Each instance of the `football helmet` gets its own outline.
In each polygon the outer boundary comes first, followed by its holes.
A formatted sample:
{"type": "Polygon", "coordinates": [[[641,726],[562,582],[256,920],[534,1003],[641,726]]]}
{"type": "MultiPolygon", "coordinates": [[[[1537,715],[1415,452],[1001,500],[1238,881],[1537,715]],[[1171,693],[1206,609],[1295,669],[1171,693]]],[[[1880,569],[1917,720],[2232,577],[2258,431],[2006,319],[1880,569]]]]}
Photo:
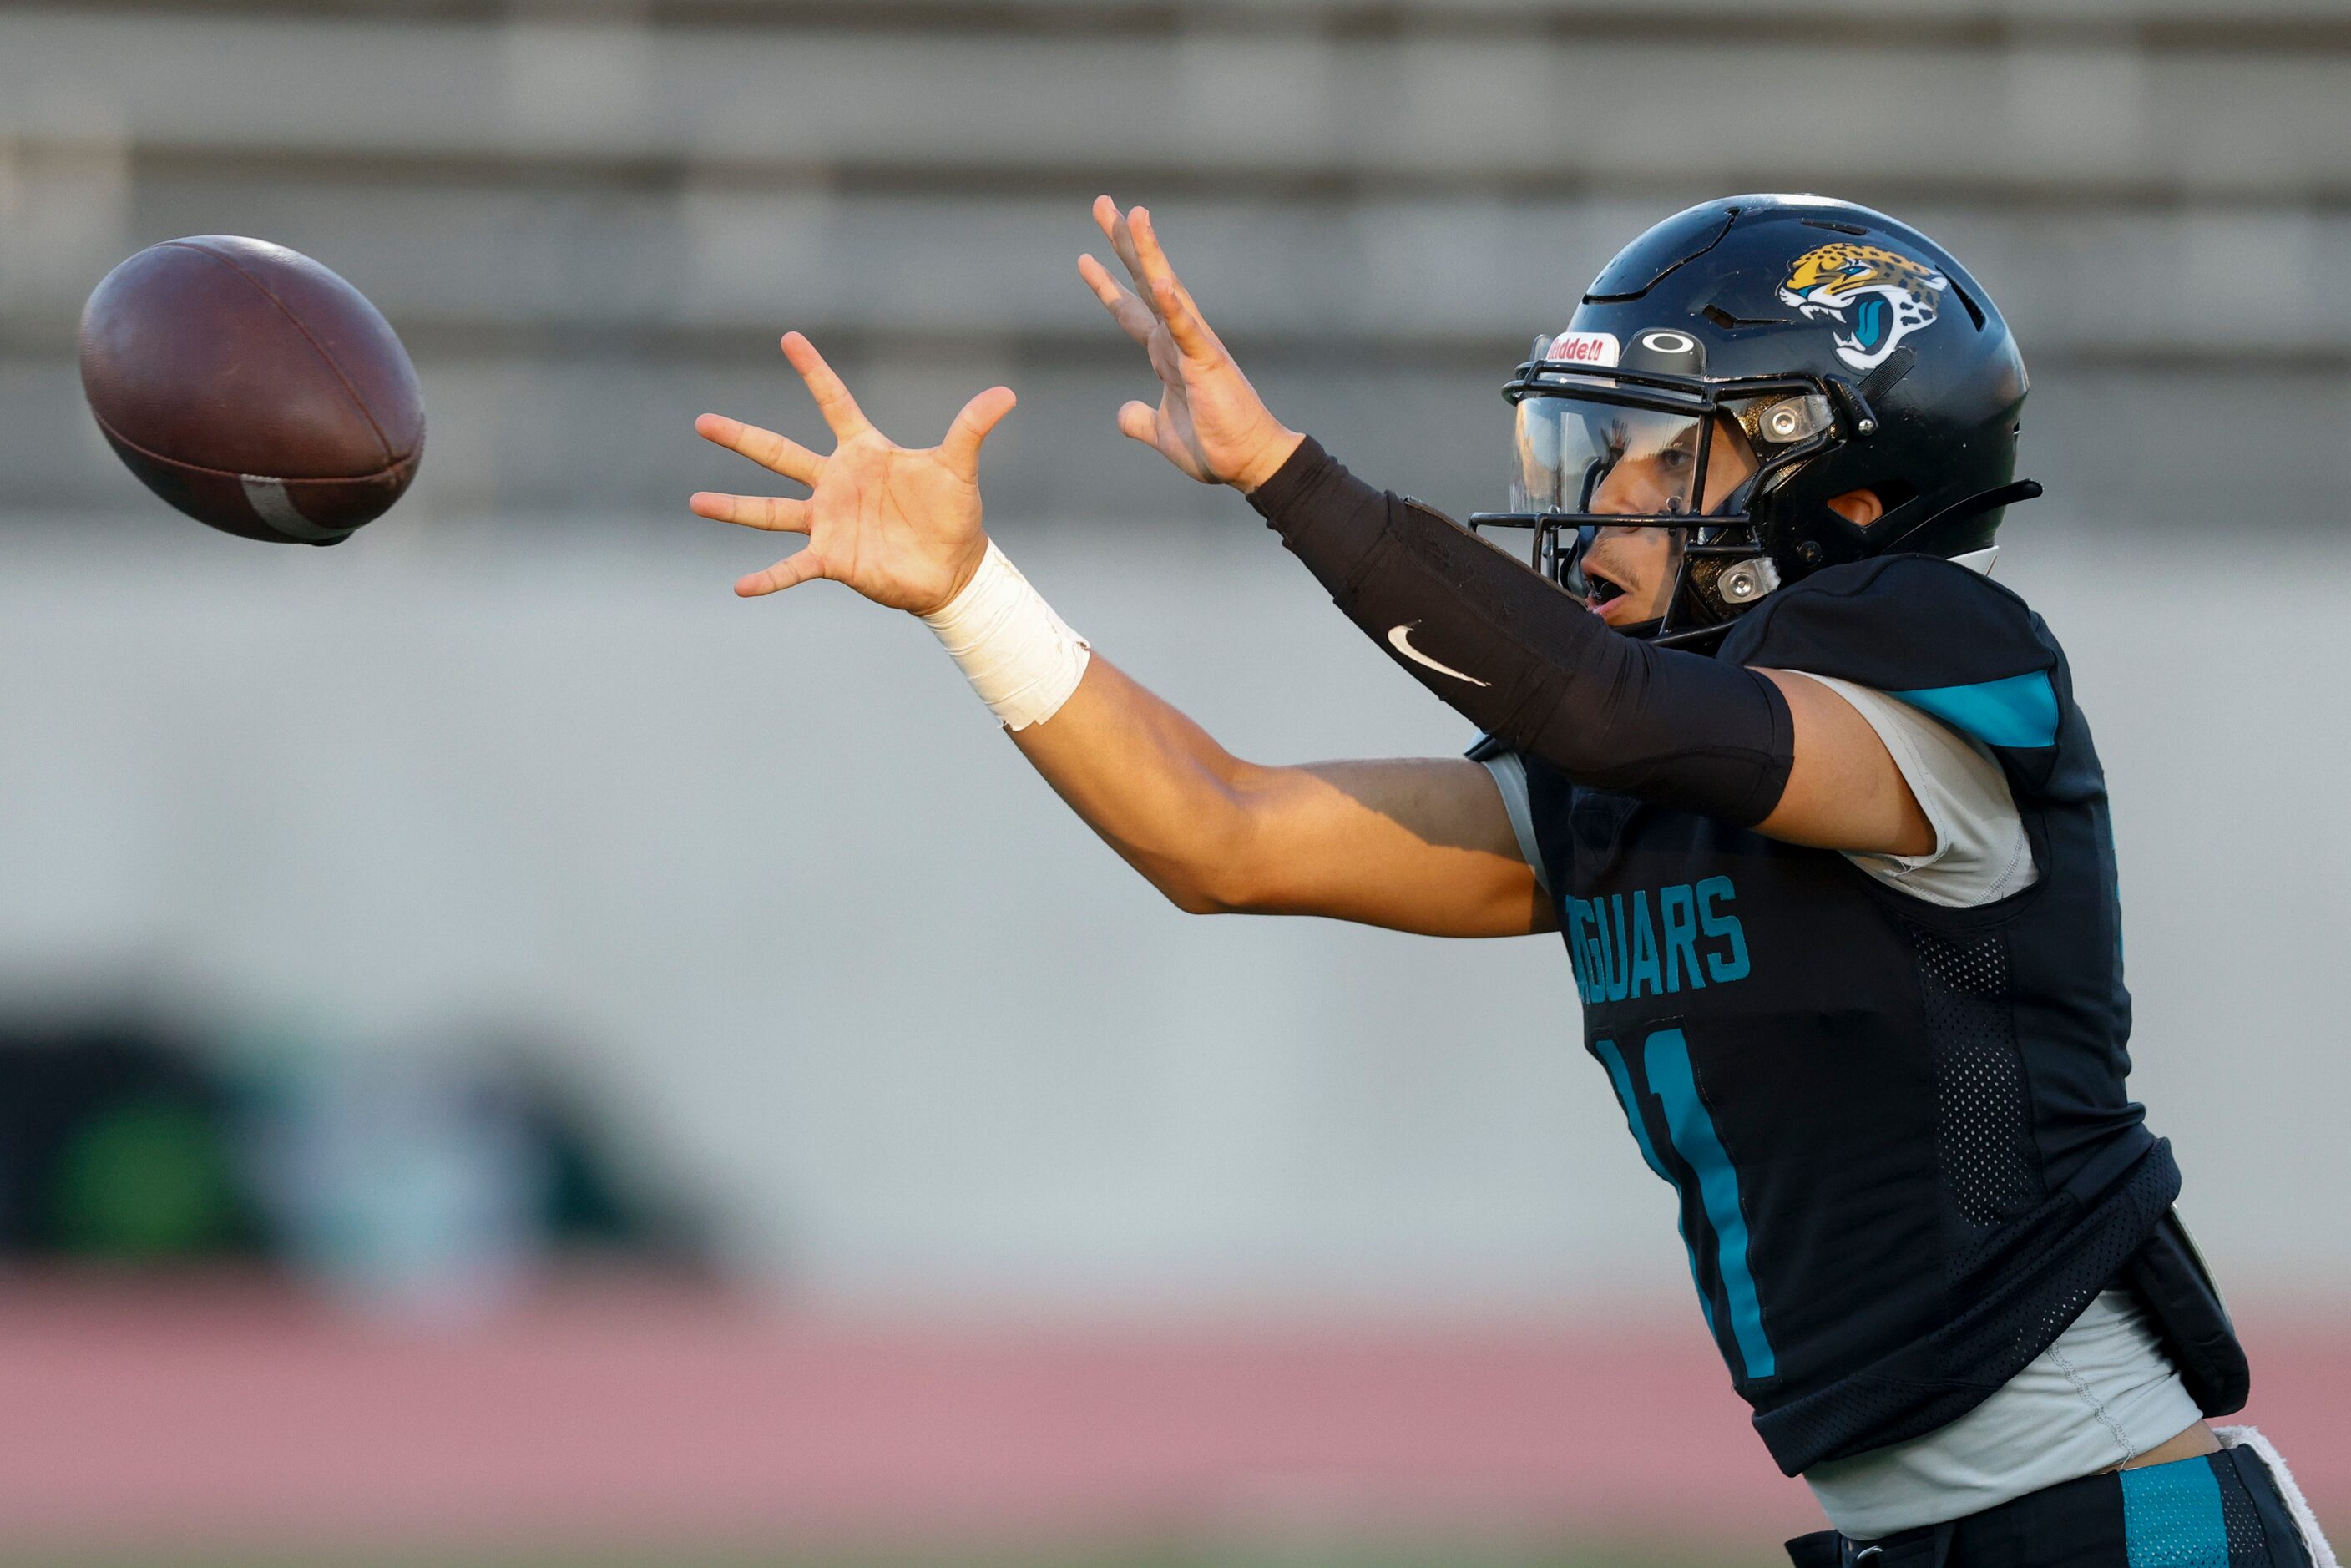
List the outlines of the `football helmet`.
{"type": "Polygon", "coordinates": [[[1541,338],[1503,392],[1516,413],[1510,510],[1472,515],[1472,528],[1532,528],[1531,565],[1581,596],[1583,557],[1601,526],[1664,527],[1678,535],[1677,577],[1663,619],[1632,630],[1666,645],[1712,646],[1736,614],[1818,569],[1900,549],[1954,558],[1991,547],[2006,505],[2041,494],[2037,484],[2014,480],[2019,417],[2029,382],[2016,343],[1986,291],[1945,250],[1919,232],[1871,209],[1815,196],[1754,194],[1708,202],[1666,219],[1628,246],[1598,275],[1563,329],[1541,338]],[[1865,487],[1879,497],[1883,514],[1865,528],[1830,508],[1829,500],[1865,487]]]}

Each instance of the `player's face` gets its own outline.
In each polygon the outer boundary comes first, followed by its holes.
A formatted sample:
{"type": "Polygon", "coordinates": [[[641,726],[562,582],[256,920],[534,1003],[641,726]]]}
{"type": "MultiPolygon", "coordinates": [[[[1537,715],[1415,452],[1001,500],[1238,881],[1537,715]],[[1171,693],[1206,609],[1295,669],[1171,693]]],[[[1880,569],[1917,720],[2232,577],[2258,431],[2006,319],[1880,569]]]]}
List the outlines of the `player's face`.
{"type": "MultiPolygon", "coordinates": [[[[1594,488],[1590,511],[1601,515],[1710,514],[1719,509],[1758,467],[1743,434],[1731,419],[1718,416],[1712,445],[1707,456],[1706,494],[1698,507],[1688,507],[1697,456],[1698,423],[1685,421],[1667,439],[1646,444],[1628,444],[1594,488]]],[[[1616,627],[1659,620],[1666,612],[1678,571],[1682,531],[1660,528],[1601,527],[1581,566],[1590,585],[1586,606],[1616,627]]]]}

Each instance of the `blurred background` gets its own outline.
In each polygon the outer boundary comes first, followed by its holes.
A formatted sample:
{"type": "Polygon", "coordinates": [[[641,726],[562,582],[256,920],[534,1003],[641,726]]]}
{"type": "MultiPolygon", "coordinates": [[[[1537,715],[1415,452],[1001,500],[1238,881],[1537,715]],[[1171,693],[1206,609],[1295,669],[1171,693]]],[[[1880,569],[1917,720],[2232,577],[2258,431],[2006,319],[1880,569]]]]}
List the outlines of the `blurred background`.
{"type": "Polygon", "coordinates": [[[1036,781],[921,629],[826,585],[747,605],[727,591],[769,544],[686,516],[690,490],[757,486],[688,427],[708,408],[817,437],[775,337],[808,329],[890,433],[927,443],[969,392],[1002,379],[1023,397],[986,460],[991,528],[1073,624],[1249,757],[1451,753],[1463,726],[1365,649],[1238,501],[1188,483],[1111,427],[1148,372],[1075,278],[1096,192],[1151,204],[1189,282],[1278,412],[1379,480],[1463,514],[1503,496],[1506,373],[1625,239],[1687,203],[1740,189],[1814,189],[1893,210],[1951,246],[2003,306],[2034,372],[2023,465],[2051,497],[2011,514],[2001,569],[2064,637],[2116,791],[2141,1094],[2189,1172],[2185,1203],[2253,1347],[2260,1420],[2338,1530],[2351,1528],[2351,1071],[2336,999],[2351,868],[2342,598],[2351,580],[2351,10],[2339,0],[87,0],[0,7],[0,1557],[26,1561],[1765,1562],[1817,1515],[1748,1432],[1691,1303],[1669,1193],[1643,1169],[1580,1039],[1568,968],[1552,940],[1447,945],[1318,923],[1189,920],[1157,901],[1036,781]],[[73,367],[79,304],[112,264],[157,239],[216,231],[277,239],[334,267],[378,301],[417,358],[432,421],[422,479],[401,509],[332,552],[214,536],[149,497],[97,436],[73,367]]]}

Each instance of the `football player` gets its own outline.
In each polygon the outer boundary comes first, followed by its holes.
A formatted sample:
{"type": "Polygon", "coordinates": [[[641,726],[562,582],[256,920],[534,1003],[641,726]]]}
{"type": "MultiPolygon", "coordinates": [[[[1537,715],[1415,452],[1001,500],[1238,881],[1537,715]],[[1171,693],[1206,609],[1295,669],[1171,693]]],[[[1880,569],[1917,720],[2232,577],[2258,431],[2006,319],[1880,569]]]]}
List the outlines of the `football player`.
{"type": "Polygon", "coordinates": [[[812,488],[807,500],[697,495],[700,516],[809,536],[805,549],[736,586],[753,596],[825,576],[929,622],[1034,767],[1112,847],[1183,909],[1322,915],[1445,936],[1562,933],[1585,1028],[1644,1160],[1674,1187],[1705,1322],[1775,1461],[1809,1482],[1834,1528],[1789,1544],[1796,1563],[2027,1568],[2334,1563],[2278,1456],[2252,1430],[2208,1423],[2243,1406],[2249,1375],[2228,1316],[2171,1209],[2181,1174],[2124,1089],[2129,1018],[2106,789],[2061,646],[2037,615],[1989,577],[2004,507],[2038,492],[2013,476],[2025,367],[1989,294],[1931,239],[1875,211],[1815,198],[1751,196],[1710,203],[1667,219],[1621,252],[1508,384],[1516,434],[1510,509],[1471,523],[1527,530],[1525,560],[1410,499],[1372,488],[1267,410],[1176,275],[1144,209],[1095,208],[1126,283],[1090,256],[1081,276],[1150,361],[1162,392],[1117,420],[1193,478],[1238,489],[1381,651],[1484,732],[1468,758],[1267,767],[1241,760],[1088,647],[986,538],[976,476],[981,442],[1014,402],[1004,387],[975,397],[936,449],[903,450],[879,434],[805,338],[784,340],[840,443],[830,455],[716,415],[700,433],[812,488]]]}

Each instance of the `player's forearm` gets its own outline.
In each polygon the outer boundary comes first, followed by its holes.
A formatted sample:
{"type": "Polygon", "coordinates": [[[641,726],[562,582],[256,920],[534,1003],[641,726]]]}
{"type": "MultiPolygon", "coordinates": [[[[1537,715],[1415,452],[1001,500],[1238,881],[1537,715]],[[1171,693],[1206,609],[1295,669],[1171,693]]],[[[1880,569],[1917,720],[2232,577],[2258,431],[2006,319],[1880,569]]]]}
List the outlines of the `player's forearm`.
{"type": "Polygon", "coordinates": [[[1088,824],[1169,898],[1186,909],[1204,912],[1234,907],[1232,888],[1252,823],[1238,789],[1249,770],[1181,713],[1099,658],[992,543],[979,569],[947,604],[922,617],[1030,760],[1088,824]]]}
{"type": "Polygon", "coordinates": [[[1183,714],[1098,658],[1077,692],[1052,720],[1015,733],[1015,743],[1089,825],[1173,902],[1188,912],[1315,915],[1446,937],[1506,936],[1550,928],[1550,907],[1520,859],[1499,795],[1483,768],[1458,758],[1327,762],[1294,767],[1266,767],[1233,758],[1183,714]]]}
{"type": "Polygon", "coordinates": [[[1491,779],[1479,765],[1456,759],[1265,767],[1236,758],[1181,712],[1098,656],[991,547],[991,559],[947,608],[925,618],[1032,764],[1099,836],[1180,908],[1196,913],[1311,914],[1445,936],[1505,936],[1541,927],[1547,917],[1491,779]]]}
{"type": "Polygon", "coordinates": [[[1096,654],[1076,690],[1050,720],[1011,732],[1014,742],[1051,787],[1102,840],[1178,906],[1196,914],[1243,908],[1252,830],[1247,799],[1248,780],[1258,770],[1234,758],[1184,714],[1096,654]]]}
{"type": "Polygon", "coordinates": [[[1439,698],[1514,749],[1545,759],[1578,781],[1749,824],[1763,819],[1780,797],[1791,767],[1791,725],[1784,697],[1760,674],[1700,655],[1651,646],[1618,634],[1556,586],[1431,509],[1366,486],[1310,440],[1249,500],[1332,594],[1335,603],[1396,663],[1439,698]]]}

